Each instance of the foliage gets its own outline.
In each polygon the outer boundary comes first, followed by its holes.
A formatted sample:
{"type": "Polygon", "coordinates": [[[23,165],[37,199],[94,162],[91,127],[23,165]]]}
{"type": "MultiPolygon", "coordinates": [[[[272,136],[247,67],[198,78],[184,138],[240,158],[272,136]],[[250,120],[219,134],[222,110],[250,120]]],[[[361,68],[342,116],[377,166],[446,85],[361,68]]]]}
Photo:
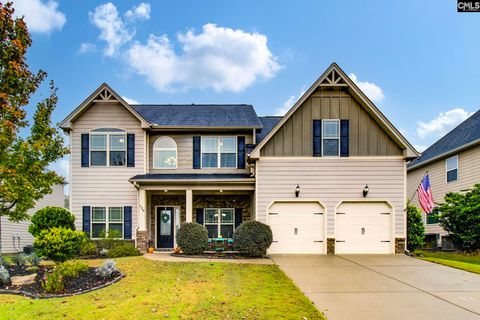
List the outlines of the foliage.
{"type": "Polygon", "coordinates": [[[447,193],[444,202],[437,207],[439,212],[439,223],[450,235],[454,243],[460,250],[471,251],[480,249],[480,184],[477,184],[470,190],[464,193],[447,193]]]}
{"type": "Polygon", "coordinates": [[[17,266],[25,266],[28,260],[27,259],[27,255],[26,255],[22,253],[15,255],[11,256],[11,261],[17,266]]]}
{"type": "Polygon", "coordinates": [[[118,272],[115,261],[111,260],[106,260],[103,265],[97,268],[96,269],[95,271],[96,275],[102,278],[109,278],[117,272],[118,272]]]}
{"type": "Polygon", "coordinates": [[[97,255],[97,246],[94,242],[90,241],[88,241],[84,243],[81,248],[80,251],[79,255],[82,256],[93,256],[97,255]]]}
{"type": "Polygon", "coordinates": [[[89,268],[88,264],[84,262],[76,260],[71,260],[73,261],[67,261],[60,264],[56,267],[55,272],[59,272],[62,277],[66,277],[75,278],[79,276],[82,273],[86,272],[89,268]]]}
{"type": "Polygon", "coordinates": [[[208,248],[208,231],[204,226],[197,223],[186,223],[181,225],[176,235],[176,240],[178,245],[182,250],[186,254],[191,255],[200,254],[208,248]]]}
{"type": "Polygon", "coordinates": [[[41,262],[41,258],[35,253],[33,253],[31,254],[26,256],[28,262],[33,266],[37,267],[39,266],[41,262]]]}
{"type": "Polygon", "coordinates": [[[467,263],[480,265],[480,251],[478,252],[466,253],[468,252],[448,252],[434,251],[418,250],[414,253],[421,257],[438,259],[455,261],[467,263]]]}
{"type": "Polygon", "coordinates": [[[98,248],[102,249],[106,249],[109,250],[117,246],[123,245],[126,241],[119,238],[121,238],[121,234],[119,231],[115,230],[110,231],[108,235],[106,233],[104,229],[100,234],[100,236],[101,240],[97,240],[98,246],[98,248]]]}
{"type": "Polygon", "coordinates": [[[27,50],[31,45],[32,41],[23,18],[15,18],[13,4],[8,2],[4,4],[0,3],[0,151],[0,216],[6,216],[13,221],[28,220],[27,210],[34,207],[36,201],[52,191],[52,186],[57,183],[61,183],[62,179],[54,172],[47,170],[49,164],[63,157],[69,151],[64,145],[63,139],[57,128],[51,124],[51,116],[56,106],[58,99],[53,81],[50,84],[50,95],[42,101],[37,104],[29,134],[19,134],[20,130],[25,131],[29,124],[27,120],[25,107],[30,104],[30,99],[47,75],[42,69],[36,75],[30,71],[26,62],[27,50]]]}
{"type": "Polygon", "coordinates": [[[53,271],[53,272],[46,275],[44,280],[42,284],[42,286],[48,294],[49,293],[58,293],[64,290],[64,286],[63,277],[59,272],[53,271]]]}
{"type": "Polygon", "coordinates": [[[29,231],[35,238],[39,235],[42,230],[47,230],[53,227],[64,228],[75,230],[75,216],[68,210],[64,208],[58,207],[48,206],[44,208],[37,211],[31,218],[31,223],[29,227],[29,231]]]}
{"type": "Polygon", "coordinates": [[[43,230],[34,242],[34,246],[37,253],[42,256],[57,262],[62,262],[72,258],[79,253],[82,246],[87,240],[87,238],[83,232],[73,230],[64,228],[55,228],[57,227],[47,230],[43,230]]]}
{"type": "Polygon", "coordinates": [[[242,256],[255,257],[261,257],[265,255],[268,248],[271,245],[273,238],[272,232],[269,226],[260,222],[256,221],[248,221],[243,223],[235,230],[234,237],[234,244],[235,246],[242,256]]]}
{"type": "Polygon", "coordinates": [[[109,258],[123,257],[132,256],[137,256],[141,254],[139,252],[132,243],[125,243],[123,244],[115,247],[109,250],[106,255],[109,258]]]}
{"type": "Polygon", "coordinates": [[[4,259],[4,257],[0,255],[0,266],[4,266],[7,267],[9,266],[9,262],[8,261],[4,259]]]}
{"type": "Polygon", "coordinates": [[[10,284],[10,275],[8,271],[5,266],[1,265],[0,266],[0,282],[6,285],[10,284]]]}
{"type": "Polygon", "coordinates": [[[104,248],[105,249],[101,249],[100,251],[100,255],[102,256],[106,256],[107,255],[109,250],[104,248]]]}
{"type": "Polygon", "coordinates": [[[419,209],[413,205],[409,204],[407,206],[407,249],[411,252],[423,246],[424,245],[425,235],[424,236],[425,228],[423,222],[422,215],[419,209]]]}

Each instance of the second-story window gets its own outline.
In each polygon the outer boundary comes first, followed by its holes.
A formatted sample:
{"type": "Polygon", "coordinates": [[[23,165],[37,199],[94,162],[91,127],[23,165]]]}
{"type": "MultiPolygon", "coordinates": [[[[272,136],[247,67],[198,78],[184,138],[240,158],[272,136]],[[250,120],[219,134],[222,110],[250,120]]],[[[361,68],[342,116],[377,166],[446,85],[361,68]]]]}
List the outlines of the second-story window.
{"type": "Polygon", "coordinates": [[[449,158],[446,160],[446,170],[447,182],[452,182],[458,180],[458,156],[454,156],[449,158]]]}
{"type": "Polygon", "coordinates": [[[176,143],[172,138],[168,137],[160,137],[155,141],[153,148],[153,165],[155,169],[177,169],[177,147],[176,143]]]}
{"type": "Polygon", "coordinates": [[[202,137],[202,144],[201,148],[202,154],[202,168],[236,168],[237,154],[237,137],[202,137]]]}
{"type": "Polygon", "coordinates": [[[322,129],[323,134],[322,135],[322,150],[323,156],[339,156],[340,134],[340,120],[323,120],[322,123],[323,128],[322,129]]]}
{"type": "Polygon", "coordinates": [[[90,135],[90,161],[91,166],[126,166],[126,136],[122,129],[109,129],[115,132],[106,132],[108,129],[94,129],[90,135]]]}

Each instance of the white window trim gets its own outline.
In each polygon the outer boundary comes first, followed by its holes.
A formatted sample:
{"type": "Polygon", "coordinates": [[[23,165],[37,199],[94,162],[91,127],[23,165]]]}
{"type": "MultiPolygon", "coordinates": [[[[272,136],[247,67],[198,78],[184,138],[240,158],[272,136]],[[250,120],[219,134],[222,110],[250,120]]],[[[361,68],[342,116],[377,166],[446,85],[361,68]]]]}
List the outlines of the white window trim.
{"type": "Polygon", "coordinates": [[[233,231],[234,233],[236,228],[235,225],[235,208],[204,208],[203,211],[203,225],[205,226],[210,225],[217,226],[217,234],[221,236],[221,226],[224,225],[232,225],[233,227],[233,231]],[[216,214],[218,215],[218,221],[215,223],[207,223],[206,220],[206,210],[216,210],[216,214]],[[232,210],[232,223],[222,223],[220,213],[221,215],[221,210],[232,210]]]}
{"type": "Polygon", "coordinates": [[[200,163],[200,168],[203,169],[236,169],[238,166],[238,136],[201,136],[201,142],[200,163]],[[234,138],[235,142],[235,165],[231,167],[221,167],[221,147],[219,141],[223,138],[234,138]],[[217,167],[203,167],[203,158],[204,150],[204,138],[217,138],[217,167]]]}
{"type": "Polygon", "coordinates": [[[458,155],[453,156],[449,157],[445,160],[445,173],[446,171],[445,179],[446,183],[453,183],[459,181],[459,169],[458,171],[459,164],[459,160],[458,155]],[[456,167],[453,169],[448,170],[448,160],[452,158],[456,158],[456,167]],[[448,172],[453,171],[453,170],[457,170],[457,175],[456,179],[452,181],[448,181],[448,172]]]}
{"type": "Polygon", "coordinates": [[[109,217],[109,212],[110,208],[121,208],[122,214],[122,221],[120,222],[116,221],[112,221],[111,223],[120,224],[121,222],[122,228],[122,237],[120,238],[114,238],[116,239],[123,240],[125,236],[124,233],[124,219],[125,221],[124,212],[124,207],[122,206],[91,206],[90,209],[90,239],[95,240],[100,240],[103,238],[94,238],[93,235],[93,225],[96,224],[105,224],[105,230],[106,236],[108,236],[109,222],[110,224],[109,217]],[[93,219],[93,209],[95,208],[103,208],[106,210],[105,213],[105,218],[106,216],[105,222],[94,222],[93,219]]]}
{"type": "MultiPolygon", "coordinates": [[[[127,135],[125,131],[121,132],[111,132],[113,131],[107,132],[96,132],[90,131],[89,138],[89,165],[92,167],[126,167],[127,165],[127,135]],[[125,142],[124,146],[125,158],[125,164],[121,166],[111,166],[110,163],[110,135],[123,135],[124,137],[125,142]],[[92,164],[92,151],[104,151],[103,149],[101,150],[92,150],[92,136],[96,136],[94,135],[105,135],[106,137],[106,165],[96,165],[92,164]]],[[[113,151],[121,151],[123,150],[117,149],[111,150],[113,151]]]]}
{"type": "Polygon", "coordinates": [[[321,144],[322,157],[340,157],[340,148],[341,150],[340,141],[340,129],[341,131],[340,124],[340,119],[322,119],[321,124],[322,125],[321,144]],[[336,155],[324,155],[324,146],[323,141],[326,140],[332,140],[335,139],[338,141],[338,154],[336,155]],[[325,122],[337,122],[338,124],[337,138],[327,137],[325,137],[325,132],[324,128],[325,122]]]}
{"type": "Polygon", "coordinates": [[[153,146],[153,157],[152,155],[153,161],[153,169],[166,170],[174,170],[178,168],[178,146],[175,140],[172,138],[168,136],[161,136],[155,140],[155,142],[153,146]],[[155,166],[155,151],[173,151],[171,150],[175,150],[175,167],[164,168],[155,166]],[[174,142],[175,146],[175,148],[165,148],[155,147],[155,146],[162,138],[166,138],[169,139],[174,142]]]}

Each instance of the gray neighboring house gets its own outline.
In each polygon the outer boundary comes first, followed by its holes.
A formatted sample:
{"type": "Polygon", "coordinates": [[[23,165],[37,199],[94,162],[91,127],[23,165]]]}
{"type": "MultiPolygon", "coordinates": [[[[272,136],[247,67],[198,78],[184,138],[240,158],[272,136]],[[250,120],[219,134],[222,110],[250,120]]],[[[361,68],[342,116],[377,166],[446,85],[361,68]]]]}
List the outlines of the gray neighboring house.
{"type": "MultiPolygon", "coordinates": [[[[5,217],[0,217],[1,239],[0,253],[4,254],[9,253],[17,253],[23,251],[23,247],[27,245],[32,245],[34,238],[28,231],[28,227],[31,221],[12,222],[5,217]]],[[[28,214],[31,216],[37,211],[47,206],[64,207],[64,184],[57,184],[51,187],[53,192],[38,200],[34,208],[28,210],[28,214]]]]}
{"type": "MultiPolygon", "coordinates": [[[[412,161],[408,165],[408,193],[409,200],[415,192],[424,175],[428,170],[433,196],[434,202],[439,203],[443,202],[445,193],[466,191],[474,185],[480,182],[480,110],[475,113],[436,142],[422,153],[420,157],[412,161]]],[[[426,228],[426,247],[431,248],[441,247],[444,249],[452,249],[453,245],[448,236],[448,233],[438,224],[438,220],[432,216],[428,216],[422,211],[423,220],[426,228]]],[[[412,200],[413,204],[420,208],[417,195],[412,200]]]]}
{"type": "Polygon", "coordinates": [[[181,223],[196,222],[206,227],[210,238],[231,238],[235,230],[243,221],[257,220],[271,225],[274,241],[268,253],[402,253],[405,248],[406,221],[404,212],[406,195],[406,162],[419,155],[411,145],[342,70],[334,62],[283,117],[258,117],[252,105],[130,105],[107,84],[103,84],[61,122],[60,127],[69,135],[71,152],[70,165],[70,209],[77,217],[77,228],[85,231],[94,239],[113,230],[123,238],[135,240],[137,247],[144,251],[150,246],[160,249],[170,249],[176,246],[175,235],[181,223]]]}

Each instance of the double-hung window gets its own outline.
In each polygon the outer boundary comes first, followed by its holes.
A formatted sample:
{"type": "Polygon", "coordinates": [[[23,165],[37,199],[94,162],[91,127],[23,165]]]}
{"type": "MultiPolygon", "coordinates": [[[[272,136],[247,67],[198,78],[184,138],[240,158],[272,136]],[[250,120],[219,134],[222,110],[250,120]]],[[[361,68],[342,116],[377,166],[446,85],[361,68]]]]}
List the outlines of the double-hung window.
{"type": "Polygon", "coordinates": [[[447,182],[451,182],[459,180],[458,179],[458,156],[456,155],[447,159],[446,160],[446,178],[447,182]]]}
{"type": "Polygon", "coordinates": [[[92,207],[92,219],[91,238],[95,239],[104,237],[109,236],[117,238],[123,238],[123,224],[124,218],[123,207],[92,207]]]}
{"type": "Polygon", "coordinates": [[[340,148],[340,120],[322,120],[322,156],[339,156],[340,148]]]}
{"type": "Polygon", "coordinates": [[[90,135],[90,161],[91,166],[126,166],[126,134],[120,129],[94,129],[90,135]],[[107,131],[114,131],[112,132],[105,132],[107,131]]]}
{"type": "Polygon", "coordinates": [[[220,235],[224,238],[233,238],[234,228],[235,224],[234,223],[235,219],[234,218],[235,210],[232,208],[204,208],[204,224],[208,232],[209,238],[218,238],[220,235]]]}
{"type": "Polygon", "coordinates": [[[236,168],[237,164],[237,137],[202,137],[202,144],[201,148],[202,156],[202,168],[236,168]]]}

